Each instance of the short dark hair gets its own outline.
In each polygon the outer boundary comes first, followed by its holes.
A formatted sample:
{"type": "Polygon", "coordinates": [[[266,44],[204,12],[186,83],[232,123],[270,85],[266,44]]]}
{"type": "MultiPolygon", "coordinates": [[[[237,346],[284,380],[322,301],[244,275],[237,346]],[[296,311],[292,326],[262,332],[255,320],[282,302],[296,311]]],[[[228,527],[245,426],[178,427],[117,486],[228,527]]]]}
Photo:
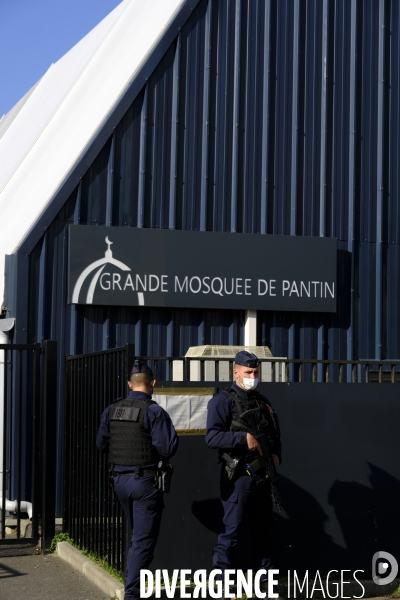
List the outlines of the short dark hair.
{"type": "Polygon", "coordinates": [[[146,371],[147,372],[134,373],[130,375],[130,381],[134,387],[139,386],[137,387],[147,386],[153,381],[154,377],[152,372],[146,371]]]}

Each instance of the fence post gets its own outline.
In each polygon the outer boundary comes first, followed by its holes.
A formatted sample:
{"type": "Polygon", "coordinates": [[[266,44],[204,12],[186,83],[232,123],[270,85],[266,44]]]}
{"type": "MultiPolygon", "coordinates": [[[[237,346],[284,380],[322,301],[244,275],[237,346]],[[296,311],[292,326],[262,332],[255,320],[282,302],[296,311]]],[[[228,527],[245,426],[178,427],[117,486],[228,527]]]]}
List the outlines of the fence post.
{"type": "Polygon", "coordinates": [[[56,469],[56,419],[57,397],[57,342],[53,340],[44,340],[43,394],[42,451],[42,505],[41,515],[42,537],[42,553],[45,553],[51,542],[55,534],[55,491],[56,469]]]}
{"type": "Polygon", "coordinates": [[[40,445],[40,427],[41,423],[40,412],[40,378],[41,356],[41,347],[38,343],[34,352],[33,379],[34,398],[33,403],[34,408],[33,415],[33,429],[32,452],[32,503],[33,507],[32,522],[32,536],[35,540],[39,540],[38,506],[40,506],[40,445]]]}
{"type": "MultiPolygon", "coordinates": [[[[135,358],[135,348],[134,344],[128,343],[125,346],[125,376],[124,387],[125,385],[126,387],[126,382],[130,379],[130,375],[131,371],[135,358]]],[[[125,387],[123,388],[125,391],[125,387]]]]}
{"type": "MultiPolygon", "coordinates": [[[[135,345],[131,343],[127,343],[125,346],[125,379],[124,384],[126,387],[126,382],[130,379],[130,375],[132,367],[134,362],[135,356],[135,345]]],[[[123,529],[121,537],[124,541],[124,552],[122,553],[125,559],[125,563],[131,539],[131,532],[123,513],[122,520],[124,529],[123,529]]],[[[125,570],[125,565],[122,565],[122,570],[125,570]]]]}

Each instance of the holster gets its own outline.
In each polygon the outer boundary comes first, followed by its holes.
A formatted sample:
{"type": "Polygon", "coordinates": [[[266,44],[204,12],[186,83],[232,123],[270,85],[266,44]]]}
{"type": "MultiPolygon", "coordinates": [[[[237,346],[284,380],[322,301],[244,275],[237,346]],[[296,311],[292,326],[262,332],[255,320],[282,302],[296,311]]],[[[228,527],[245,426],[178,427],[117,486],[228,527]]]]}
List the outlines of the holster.
{"type": "Polygon", "coordinates": [[[173,472],[173,467],[169,462],[160,461],[157,466],[156,479],[155,487],[157,487],[161,492],[169,493],[170,489],[173,472]]]}
{"type": "Polygon", "coordinates": [[[114,484],[114,473],[113,468],[114,470],[114,465],[111,465],[110,469],[109,470],[109,484],[112,490],[113,494],[113,505],[115,505],[117,501],[117,495],[115,491],[114,484]]]}
{"type": "Polygon", "coordinates": [[[229,481],[232,481],[238,473],[242,466],[243,462],[241,458],[233,458],[226,453],[223,453],[220,458],[225,464],[225,471],[229,481]]]}

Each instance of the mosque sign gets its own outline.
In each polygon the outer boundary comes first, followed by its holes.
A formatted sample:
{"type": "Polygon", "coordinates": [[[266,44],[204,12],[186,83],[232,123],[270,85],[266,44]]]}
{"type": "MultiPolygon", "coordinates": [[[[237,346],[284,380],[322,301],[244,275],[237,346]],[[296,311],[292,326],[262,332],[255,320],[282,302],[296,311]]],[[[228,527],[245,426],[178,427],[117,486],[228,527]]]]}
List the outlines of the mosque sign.
{"type": "Polygon", "coordinates": [[[69,279],[68,302],[74,304],[191,308],[331,312],[336,312],[337,287],[336,268],[337,238],[282,236],[273,235],[229,233],[71,225],[69,229],[69,279]]]}

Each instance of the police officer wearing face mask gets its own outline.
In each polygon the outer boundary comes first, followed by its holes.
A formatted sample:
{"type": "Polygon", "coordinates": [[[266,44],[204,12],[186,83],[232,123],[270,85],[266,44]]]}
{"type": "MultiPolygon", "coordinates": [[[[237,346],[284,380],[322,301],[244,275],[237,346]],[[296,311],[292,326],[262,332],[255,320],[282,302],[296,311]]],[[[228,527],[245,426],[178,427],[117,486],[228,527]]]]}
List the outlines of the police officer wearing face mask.
{"type": "Polygon", "coordinates": [[[175,455],[178,445],[178,439],[175,429],[167,412],[155,402],[150,399],[156,382],[150,368],[140,360],[135,360],[128,385],[130,392],[126,399],[116,401],[103,412],[97,438],[97,446],[100,451],[108,453],[108,461],[111,465],[114,477],[114,488],[124,511],[131,530],[131,540],[127,558],[127,567],[125,579],[125,600],[137,600],[140,596],[140,570],[148,568],[151,563],[160,527],[162,511],[164,507],[162,491],[156,485],[157,464],[175,455]]]}
{"type": "MultiPolygon", "coordinates": [[[[272,511],[271,488],[265,472],[262,468],[256,470],[251,468],[255,458],[262,455],[262,450],[257,439],[239,424],[247,423],[246,419],[250,414],[252,421],[252,430],[262,431],[268,441],[271,460],[277,468],[281,461],[280,431],[276,415],[267,399],[255,390],[258,383],[259,363],[257,356],[246,351],[242,351],[236,354],[233,373],[235,380],[231,387],[216,394],[208,403],[206,442],[209,447],[218,449],[221,465],[221,478],[220,483],[221,497],[224,513],[224,530],[218,537],[218,541],[213,554],[213,569],[242,569],[241,564],[252,554],[252,570],[267,569],[272,566],[266,545],[270,535],[269,523],[272,511]],[[238,547],[243,526],[247,528],[247,539],[251,538],[251,547],[238,547]]],[[[267,591],[267,575],[261,581],[261,591],[267,591]]]]}

